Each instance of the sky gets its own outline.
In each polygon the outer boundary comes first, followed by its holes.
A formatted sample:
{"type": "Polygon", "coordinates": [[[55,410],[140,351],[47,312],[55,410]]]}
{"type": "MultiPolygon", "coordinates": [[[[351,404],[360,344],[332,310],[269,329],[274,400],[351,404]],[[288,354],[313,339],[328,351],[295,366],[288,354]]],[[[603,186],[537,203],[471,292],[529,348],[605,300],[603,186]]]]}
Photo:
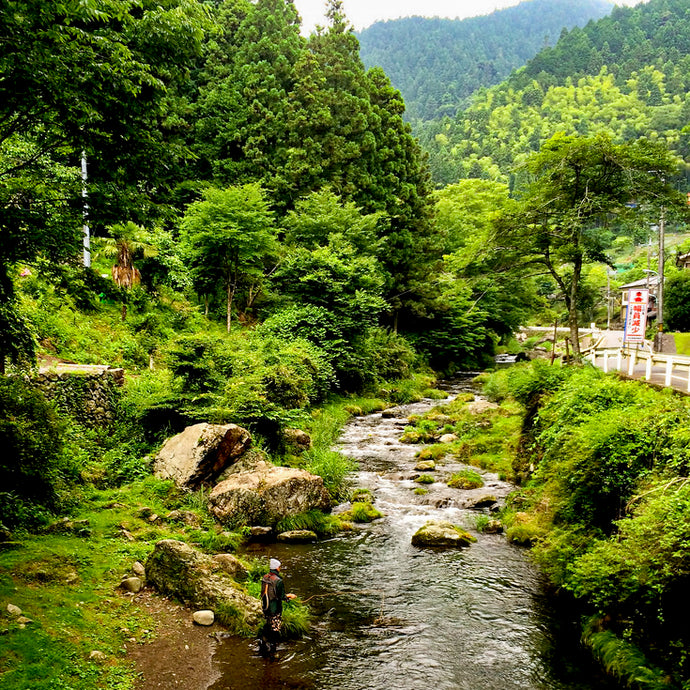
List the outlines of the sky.
{"type": "MultiPolygon", "coordinates": [[[[393,19],[408,16],[442,17],[463,19],[469,17],[489,14],[494,11],[519,4],[519,0],[342,0],[346,15],[356,30],[360,30],[379,20],[393,19]]],[[[303,22],[303,33],[309,34],[317,24],[325,24],[324,14],[325,0],[294,0],[303,22]]],[[[617,5],[635,5],[644,0],[616,0],[617,5]]]]}

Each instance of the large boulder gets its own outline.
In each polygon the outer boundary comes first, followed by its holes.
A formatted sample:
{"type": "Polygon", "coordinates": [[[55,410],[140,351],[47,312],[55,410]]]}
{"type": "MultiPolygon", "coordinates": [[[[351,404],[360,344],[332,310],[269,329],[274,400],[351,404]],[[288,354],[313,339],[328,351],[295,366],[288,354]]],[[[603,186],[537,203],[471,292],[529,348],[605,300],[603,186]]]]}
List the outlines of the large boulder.
{"type": "Polygon", "coordinates": [[[412,538],[412,545],[422,547],[428,546],[435,547],[465,547],[476,541],[476,538],[450,522],[446,521],[429,521],[414,534],[412,538]]]}
{"type": "Polygon", "coordinates": [[[154,465],[154,474],[160,478],[173,480],[178,486],[194,490],[204,485],[214,482],[225,468],[244,454],[251,445],[251,434],[245,429],[233,424],[220,425],[201,423],[186,428],[183,432],[167,440],[157,456],[154,465]]]}
{"type": "Polygon", "coordinates": [[[239,522],[256,525],[274,525],[283,518],[300,514],[313,509],[326,510],[330,508],[330,497],[324,486],[322,478],[300,469],[274,466],[262,461],[254,470],[233,474],[215,486],[209,496],[209,510],[221,523],[234,524],[239,522]]]}
{"type": "Polygon", "coordinates": [[[223,623],[223,616],[231,612],[234,626],[253,628],[258,625],[262,617],[260,602],[249,595],[225,572],[224,565],[186,544],[175,540],[164,540],[157,542],[146,563],[147,581],[162,593],[173,597],[197,609],[208,609],[214,611],[223,623]]]}

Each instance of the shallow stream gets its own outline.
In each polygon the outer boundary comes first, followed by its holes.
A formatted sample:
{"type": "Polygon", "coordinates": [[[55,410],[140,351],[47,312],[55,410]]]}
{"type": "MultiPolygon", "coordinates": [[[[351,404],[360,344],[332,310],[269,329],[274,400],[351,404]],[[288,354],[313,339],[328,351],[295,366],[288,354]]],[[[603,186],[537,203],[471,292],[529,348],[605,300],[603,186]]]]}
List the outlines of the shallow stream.
{"type": "MultiPolygon", "coordinates": [[[[475,533],[477,511],[468,508],[478,492],[504,498],[513,487],[484,472],[485,488],[473,492],[448,488],[442,480],[426,486],[428,494],[415,495],[415,455],[420,446],[399,443],[408,415],[421,413],[440,403],[427,400],[395,409],[395,417],[384,418],[379,413],[355,419],[343,430],[339,449],[359,462],[359,469],[352,477],[353,486],[369,487],[384,518],[315,545],[254,545],[251,554],[281,559],[286,588],[305,599],[318,595],[309,602],[315,616],[310,638],[286,642],[279,648],[280,660],[271,662],[258,657],[254,640],[227,639],[219,643],[213,661],[219,677],[208,690],[269,690],[275,688],[354,690],[547,690],[612,690],[617,688],[600,675],[578,643],[576,625],[544,591],[544,583],[525,549],[510,545],[503,536],[475,533]],[[473,531],[479,540],[468,549],[439,551],[411,547],[411,536],[427,519],[448,519],[473,531]]],[[[436,472],[441,480],[464,465],[442,464],[436,472]]],[[[448,387],[452,395],[471,389],[471,383],[459,381],[448,387]]]]}

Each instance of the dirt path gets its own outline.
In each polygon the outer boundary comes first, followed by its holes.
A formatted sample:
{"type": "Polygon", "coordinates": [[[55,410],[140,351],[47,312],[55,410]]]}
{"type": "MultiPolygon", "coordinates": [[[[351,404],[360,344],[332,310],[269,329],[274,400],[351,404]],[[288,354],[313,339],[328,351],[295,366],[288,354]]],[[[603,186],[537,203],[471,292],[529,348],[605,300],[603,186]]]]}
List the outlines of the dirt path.
{"type": "Polygon", "coordinates": [[[147,644],[127,643],[128,658],[134,661],[141,676],[136,685],[136,690],[205,690],[218,679],[219,675],[213,668],[212,658],[217,643],[213,635],[223,630],[220,626],[203,627],[195,625],[192,620],[192,611],[156,594],[146,591],[137,597],[137,603],[149,612],[157,622],[156,638],[147,644]]]}

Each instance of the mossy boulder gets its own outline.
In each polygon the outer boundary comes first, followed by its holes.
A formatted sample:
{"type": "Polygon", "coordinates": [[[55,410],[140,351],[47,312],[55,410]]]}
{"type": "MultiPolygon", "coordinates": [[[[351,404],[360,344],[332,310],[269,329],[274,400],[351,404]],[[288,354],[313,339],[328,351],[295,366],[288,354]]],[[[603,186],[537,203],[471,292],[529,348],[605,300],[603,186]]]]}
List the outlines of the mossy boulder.
{"type": "Polygon", "coordinates": [[[280,542],[293,543],[312,543],[317,541],[318,537],[314,531],[308,530],[290,530],[279,534],[276,539],[280,542]]]}
{"type": "Polygon", "coordinates": [[[323,483],[323,479],[304,470],[290,467],[278,467],[266,462],[260,462],[253,471],[235,473],[216,485],[209,495],[209,510],[214,517],[222,523],[231,525],[244,524],[273,526],[282,519],[315,510],[330,510],[330,497],[323,483]]]}
{"type": "Polygon", "coordinates": [[[223,570],[222,566],[211,557],[182,542],[169,539],[160,541],[156,544],[145,565],[147,581],[159,591],[195,608],[213,610],[220,622],[231,626],[236,632],[248,632],[256,629],[262,619],[260,602],[251,596],[223,570]]]}
{"type": "Polygon", "coordinates": [[[429,521],[414,534],[411,542],[413,546],[426,547],[460,548],[467,547],[477,539],[461,528],[448,521],[429,521]]]}

